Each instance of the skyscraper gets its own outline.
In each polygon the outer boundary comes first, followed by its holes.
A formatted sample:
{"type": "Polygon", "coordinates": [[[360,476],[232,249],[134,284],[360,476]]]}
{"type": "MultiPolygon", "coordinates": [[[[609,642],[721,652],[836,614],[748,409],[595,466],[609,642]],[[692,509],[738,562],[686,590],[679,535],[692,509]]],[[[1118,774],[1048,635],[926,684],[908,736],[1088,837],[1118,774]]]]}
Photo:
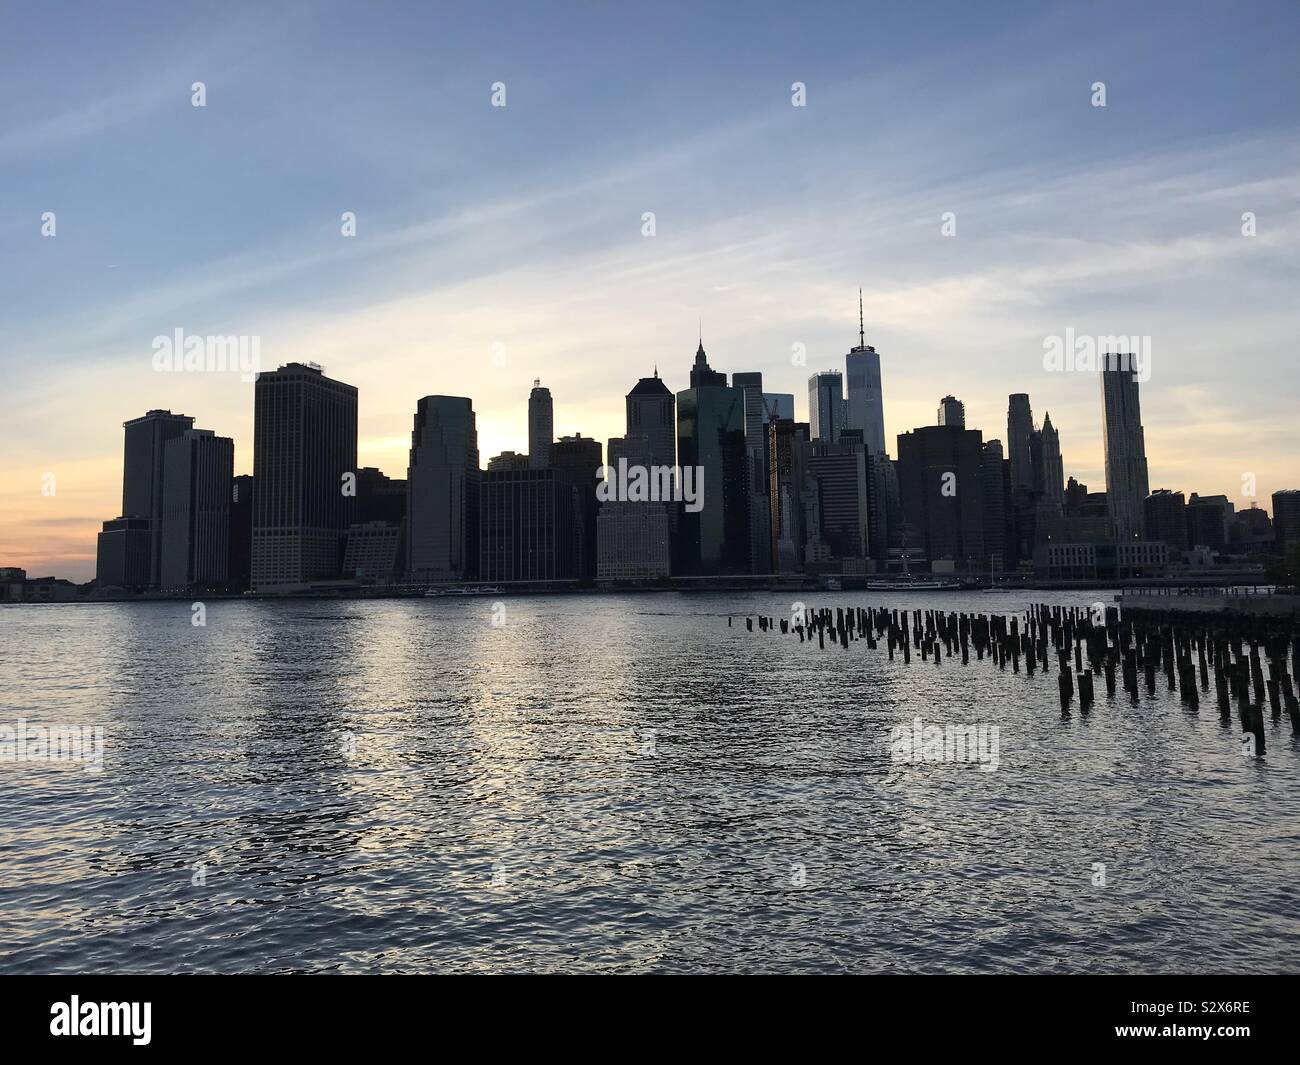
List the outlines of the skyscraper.
{"type": "Polygon", "coordinates": [[[189,429],[164,444],[161,587],[172,590],[225,590],[229,582],[229,538],[234,446],[233,438],[216,436],[211,430],[189,429]]]}
{"type": "Polygon", "coordinates": [[[648,449],[645,455],[647,465],[675,466],[676,462],[676,425],[674,396],[658,376],[656,367],[652,378],[641,378],[625,398],[626,418],[626,432],[629,436],[640,435],[645,437],[648,449]]]}
{"type": "MultiPolygon", "coordinates": [[[[662,501],[609,500],[600,506],[597,519],[597,580],[644,580],[668,577],[670,573],[670,526],[668,504],[662,501]]],[[[642,434],[630,434],[625,437],[611,438],[608,443],[608,465],[619,474],[620,483],[625,483],[620,468],[654,465],[648,438],[642,434]]]]}
{"type": "Polygon", "coordinates": [[[166,443],[193,427],[194,418],[164,410],[151,410],[143,416],[124,423],[124,448],[122,516],[148,519],[150,523],[149,569],[147,579],[147,587],[158,588],[161,583],[161,570],[164,450],[166,443]]]}
{"type": "Polygon", "coordinates": [[[749,520],[750,573],[771,573],[769,508],[767,502],[768,483],[766,426],[768,413],[764,398],[761,372],[738,372],[732,374],[732,385],[742,393],[749,520]]]}
{"type": "Polygon", "coordinates": [[[1032,411],[1028,394],[1018,393],[1009,395],[1007,430],[1007,457],[1010,462],[1012,489],[1038,491],[1034,476],[1031,449],[1034,430],[1032,411]]]}
{"type": "Polygon", "coordinates": [[[1144,503],[1145,538],[1151,541],[1163,543],[1174,549],[1186,549],[1189,545],[1186,501],[1183,492],[1160,489],[1147,496],[1144,503]]]}
{"type": "Polygon", "coordinates": [[[837,371],[824,371],[813,374],[809,379],[809,424],[813,439],[828,442],[837,440],[841,429],[844,410],[842,375],[837,371]]]}
{"type": "Polygon", "coordinates": [[[837,560],[860,560],[868,557],[870,546],[870,530],[868,459],[865,445],[858,436],[861,431],[853,430],[854,437],[844,436],[834,443],[819,441],[808,443],[804,462],[807,476],[817,483],[818,525],[821,539],[830,557],[837,560]]]}
{"type": "Polygon", "coordinates": [[[770,505],[773,571],[777,573],[798,572],[802,567],[807,540],[806,481],[806,462],[809,439],[809,424],[778,418],[768,422],[770,468],[769,506],[770,505]]]}
{"type": "Polygon", "coordinates": [[[251,586],[251,565],[254,491],[252,475],[240,475],[233,478],[231,488],[228,576],[230,590],[237,592],[247,591],[251,586]]]}
{"type": "Polygon", "coordinates": [[[1274,492],[1272,496],[1273,514],[1273,525],[1276,541],[1276,549],[1279,554],[1285,555],[1295,546],[1300,543],[1300,489],[1285,489],[1274,492]]]}
{"type": "Polygon", "coordinates": [[[479,560],[481,580],[493,582],[573,580],[579,577],[576,524],[581,520],[577,489],[561,480],[554,469],[491,470],[482,477],[479,560]]]}
{"type": "Polygon", "coordinates": [[[596,523],[598,506],[597,489],[600,479],[598,475],[603,465],[603,450],[599,441],[576,434],[560,438],[552,446],[551,465],[560,481],[573,487],[577,491],[580,520],[574,530],[577,541],[575,545],[580,563],[579,577],[584,580],[594,580],[596,573],[596,523]]]}
{"type": "Polygon", "coordinates": [[[862,297],[860,289],[860,321],[859,344],[851,349],[846,356],[847,396],[846,405],[846,428],[863,430],[865,443],[869,452],[874,455],[886,453],[886,445],[883,418],[883,405],[880,358],[874,346],[866,345],[862,307],[862,297]]]}
{"type": "Polygon", "coordinates": [[[480,484],[479,456],[475,415],[470,398],[436,395],[419,399],[412,435],[407,480],[407,573],[415,581],[445,581],[475,579],[478,575],[480,484]]]}
{"type": "Polygon", "coordinates": [[[540,385],[540,380],[536,378],[528,400],[529,453],[530,469],[549,469],[552,445],[554,438],[554,426],[552,397],[549,389],[540,385]]]}
{"type": "Polygon", "coordinates": [[[1149,494],[1148,472],[1136,374],[1123,367],[1132,364],[1132,356],[1117,356],[1109,353],[1103,356],[1100,375],[1103,403],[1103,425],[1107,495],[1113,533],[1118,542],[1144,538],[1144,502],[1149,494]]]}
{"type": "Polygon", "coordinates": [[[1063,463],[1058,432],[1053,426],[1050,419],[1050,413],[1046,413],[1041,431],[1042,463],[1042,480],[1041,489],[1047,502],[1057,509],[1061,509],[1064,501],[1064,482],[1063,463]]]}
{"type": "Polygon", "coordinates": [[[680,555],[682,571],[689,575],[747,573],[750,561],[743,391],[725,385],[726,375],[709,369],[701,344],[691,376],[694,386],[677,394],[677,450],[680,467],[693,467],[702,506],[698,511],[687,510],[681,515],[680,555]]]}
{"type": "Polygon", "coordinates": [[[899,480],[905,518],[915,543],[923,543],[932,568],[947,561],[952,569],[966,570],[986,563],[983,533],[985,518],[981,486],[982,436],[979,431],[938,425],[921,427],[898,437],[899,480]]]}
{"type": "Polygon", "coordinates": [[[964,403],[950,395],[942,397],[938,410],[937,424],[956,427],[954,428],[965,429],[965,412],[964,403]]]}
{"type": "Polygon", "coordinates": [[[255,386],[252,582],[255,589],[335,579],[340,571],[343,536],[355,512],[355,495],[345,493],[349,476],[355,478],[357,435],[357,388],[329,378],[315,364],[289,363],[272,372],[258,373],[255,386]]]}
{"type": "Polygon", "coordinates": [[[1009,480],[1004,469],[1006,465],[1000,440],[993,439],[984,443],[981,454],[980,475],[981,503],[983,512],[984,562],[994,571],[1006,570],[1012,560],[1008,553],[1009,527],[1009,480]]]}

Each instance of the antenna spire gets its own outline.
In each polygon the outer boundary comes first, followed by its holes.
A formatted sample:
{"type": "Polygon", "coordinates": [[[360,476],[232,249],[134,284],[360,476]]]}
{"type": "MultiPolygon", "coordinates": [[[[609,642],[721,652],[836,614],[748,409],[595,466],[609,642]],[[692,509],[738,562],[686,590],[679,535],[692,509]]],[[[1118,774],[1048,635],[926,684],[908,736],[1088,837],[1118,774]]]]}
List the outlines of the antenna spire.
{"type": "Polygon", "coordinates": [[[865,348],[865,338],[863,312],[862,290],[860,286],[859,292],[860,314],[860,347],[865,348]]]}

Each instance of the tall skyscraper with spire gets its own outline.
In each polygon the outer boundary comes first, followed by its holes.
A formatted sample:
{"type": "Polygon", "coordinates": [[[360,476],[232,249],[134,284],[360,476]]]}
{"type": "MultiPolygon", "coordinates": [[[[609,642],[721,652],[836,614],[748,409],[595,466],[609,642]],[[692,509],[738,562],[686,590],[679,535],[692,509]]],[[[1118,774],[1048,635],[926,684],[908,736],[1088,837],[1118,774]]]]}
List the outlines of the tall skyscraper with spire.
{"type": "Polygon", "coordinates": [[[885,454],[886,446],[883,419],[883,402],[879,354],[873,346],[866,345],[861,288],[860,291],[860,320],[859,343],[846,354],[846,376],[847,394],[845,422],[847,428],[862,430],[868,451],[873,454],[885,454]]]}
{"type": "Polygon", "coordinates": [[[1053,426],[1050,419],[1050,413],[1046,413],[1041,431],[1042,445],[1042,489],[1045,499],[1059,509],[1064,504],[1064,482],[1063,463],[1058,432],[1053,426]]]}
{"type": "Polygon", "coordinates": [[[1143,427],[1141,422],[1138,382],[1134,373],[1118,364],[1131,364],[1132,356],[1118,357],[1109,353],[1103,356],[1100,376],[1104,411],[1103,425],[1107,498],[1113,533],[1117,541],[1129,541],[1142,538],[1144,529],[1144,503],[1150,493],[1143,427]]]}
{"type": "Polygon", "coordinates": [[[540,379],[535,379],[529,398],[528,406],[529,444],[529,464],[531,469],[544,469],[551,467],[551,450],[554,437],[553,400],[549,389],[540,385],[540,379]]]}

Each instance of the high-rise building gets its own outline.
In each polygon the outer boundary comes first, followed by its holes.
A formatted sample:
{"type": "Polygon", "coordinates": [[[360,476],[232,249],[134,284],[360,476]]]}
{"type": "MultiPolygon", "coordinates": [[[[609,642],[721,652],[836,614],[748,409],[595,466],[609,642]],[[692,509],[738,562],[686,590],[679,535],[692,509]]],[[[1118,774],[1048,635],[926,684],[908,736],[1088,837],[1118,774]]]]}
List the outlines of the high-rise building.
{"type": "Polygon", "coordinates": [[[767,463],[767,437],[766,426],[769,414],[764,398],[761,372],[738,372],[732,374],[732,387],[742,392],[749,519],[749,532],[750,572],[759,574],[772,572],[770,552],[770,521],[767,495],[769,478],[767,463]]]}
{"type": "Polygon", "coordinates": [[[821,371],[812,375],[808,381],[809,404],[809,426],[814,440],[833,442],[839,438],[844,410],[842,376],[839,371],[821,371]]]}
{"type": "MultiPolygon", "coordinates": [[[[617,580],[647,580],[667,577],[671,573],[669,504],[663,500],[653,501],[610,500],[601,504],[597,518],[597,579],[602,581],[617,580]]],[[[617,472],[619,483],[626,484],[625,470],[634,466],[653,466],[651,445],[645,434],[630,434],[625,437],[610,438],[606,458],[611,469],[617,472]]]]}
{"type": "Polygon", "coordinates": [[[1279,554],[1285,555],[1294,547],[1300,543],[1300,489],[1278,490],[1272,496],[1274,534],[1276,539],[1276,548],[1279,554]]]}
{"type": "Polygon", "coordinates": [[[695,385],[677,395],[678,462],[682,468],[692,467],[702,506],[697,510],[686,509],[681,515],[680,554],[682,572],[689,575],[748,573],[750,561],[743,391],[716,382],[726,375],[710,370],[701,345],[691,374],[693,381],[712,382],[695,385]]]}
{"type": "Polygon", "coordinates": [[[1170,549],[1186,549],[1188,545],[1188,526],[1184,493],[1163,489],[1159,489],[1147,496],[1144,502],[1144,520],[1147,540],[1166,544],[1170,549]]]}
{"type": "Polygon", "coordinates": [[[886,453],[886,446],[883,418],[883,403],[879,354],[874,347],[865,344],[865,334],[860,289],[860,321],[859,344],[851,349],[846,356],[846,376],[847,394],[845,406],[845,427],[862,430],[868,452],[873,455],[886,453]]]}
{"type": "Polygon", "coordinates": [[[1010,489],[1009,466],[1004,457],[1001,440],[991,439],[984,444],[981,452],[980,475],[981,499],[983,514],[984,563],[994,572],[1007,570],[1014,560],[1008,552],[1010,516],[1010,489]]]}
{"type": "Polygon", "coordinates": [[[986,564],[983,533],[985,518],[981,487],[982,434],[978,431],[938,425],[921,427],[898,437],[898,467],[904,517],[915,543],[923,544],[932,569],[947,563],[952,569],[969,570],[986,564]]]}
{"type": "MultiPolygon", "coordinates": [[[[1224,495],[1204,496],[1193,493],[1186,503],[1187,543],[1192,547],[1202,546],[1221,551],[1228,545],[1228,534],[1235,510],[1234,504],[1224,495]]],[[[1154,539],[1148,532],[1147,539],[1154,539]]]]}
{"type": "Polygon", "coordinates": [[[226,590],[229,582],[229,539],[234,446],[233,438],[216,436],[211,430],[189,429],[164,444],[161,580],[162,588],[177,591],[200,590],[226,590]]]}
{"type": "Polygon", "coordinates": [[[478,576],[480,484],[479,456],[475,415],[470,398],[436,395],[419,399],[412,435],[407,480],[407,574],[416,582],[468,580],[478,576]]]}
{"type": "Polygon", "coordinates": [[[809,425],[785,419],[775,419],[768,422],[770,467],[769,499],[772,543],[771,552],[773,571],[777,573],[797,572],[802,568],[808,536],[806,498],[806,462],[809,439],[809,425]]]}
{"type": "Polygon", "coordinates": [[[1031,450],[1034,431],[1033,417],[1028,394],[1018,393],[1009,395],[1007,431],[1007,457],[1011,464],[1011,478],[1013,490],[1040,490],[1034,474],[1031,450]]]}
{"type": "Polygon", "coordinates": [[[560,481],[573,487],[578,493],[580,520],[575,529],[576,548],[580,564],[578,576],[585,581],[593,580],[596,574],[597,532],[596,526],[598,505],[597,492],[603,461],[603,450],[599,441],[576,434],[561,438],[552,445],[551,465],[560,481]]]}
{"type": "Polygon", "coordinates": [[[97,538],[96,584],[99,590],[120,589],[127,592],[141,591],[149,588],[151,554],[153,539],[151,521],[144,517],[120,517],[104,522],[97,538]]]}
{"type": "Polygon", "coordinates": [[[1104,414],[1103,421],[1106,488],[1113,532],[1117,541],[1143,540],[1143,504],[1150,492],[1137,377],[1123,366],[1132,364],[1133,356],[1116,356],[1109,353],[1103,356],[1100,374],[1104,414]]]}
{"type": "Polygon", "coordinates": [[[254,488],[254,478],[250,475],[239,475],[232,479],[231,490],[228,574],[230,590],[243,593],[251,588],[252,541],[254,488]]]}
{"type": "Polygon", "coordinates": [[[357,388],[327,377],[316,364],[289,363],[273,371],[258,373],[255,385],[252,587],[269,588],[337,578],[341,570],[342,539],[355,514],[355,495],[347,491],[350,481],[355,489],[357,433],[357,388]]]}
{"type": "Polygon", "coordinates": [[[868,455],[859,430],[852,430],[853,437],[845,435],[833,443],[810,441],[804,462],[806,473],[817,485],[817,515],[820,538],[831,560],[866,560],[870,551],[870,529],[868,455]]]}
{"type": "Polygon", "coordinates": [[[961,429],[965,429],[965,412],[964,403],[952,396],[948,395],[942,398],[939,405],[937,420],[938,425],[950,426],[961,429]]]}
{"type": "Polygon", "coordinates": [[[1050,419],[1050,413],[1046,413],[1041,431],[1041,474],[1042,482],[1040,488],[1047,502],[1058,509],[1063,508],[1064,498],[1064,482],[1063,463],[1058,432],[1053,426],[1050,419]]]}
{"type": "Polygon", "coordinates": [[[148,587],[157,589],[161,583],[161,572],[164,450],[166,443],[193,427],[194,418],[165,410],[151,410],[143,416],[124,423],[124,447],[122,516],[146,518],[150,523],[150,545],[148,587]]]}
{"type": "Polygon", "coordinates": [[[726,374],[711,369],[708,364],[701,336],[689,378],[689,383],[691,388],[710,386],[723,387],[727,386],[726,374]]]}
{"type": "Polygon", "coordinates": [[[490,582],[577,580],[580,568],[577,550],[577,526],[581,519],[578,490],[558,477],[554,469],[494,470],[482,475],[479,559],[480,579],[490,582]]]}
{"type": "Polygon", "coordinates": [[[628,436],[640,435],[646,438],[648,448],[646,465],[676,466],[676,431],[675,400],[672,393],[658,376],[656,367],[652,378],[641,378],[625,398],[626,416],[626,432],[628,436]]]}
{"type": "Polygon", "coordinates": [[[357,473],[356,525],[378,522],[398,526],[405,520],[407,501],[407,483],[404,479],[390,478],[376,467],[362,467],[357,473]]]}
{"type": "Polygon", "coordinates": [[[553,403],[551,394],[549,389],[540,385],[540,380],[536,378],[529,397],[528,407],[529,458],[531,469],[549,469],[551,451],[554,435],[553,403]]]}

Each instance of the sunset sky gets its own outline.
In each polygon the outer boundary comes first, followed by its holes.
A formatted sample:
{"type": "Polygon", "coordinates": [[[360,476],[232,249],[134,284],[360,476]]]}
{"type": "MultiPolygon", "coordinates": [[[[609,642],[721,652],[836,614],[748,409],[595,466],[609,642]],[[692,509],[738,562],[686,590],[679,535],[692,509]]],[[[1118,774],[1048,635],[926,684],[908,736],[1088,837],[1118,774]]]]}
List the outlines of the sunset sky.
{"type": "Polygon", "coordinates": [[[165,407],[235,440],[236,472],[251,472],[253,387],[235,374],[154,372],[152,338],[173,333],[259,336],[264,368],[307,359],[360,389],[359,461],[403,477],[416,399],[433,392],[473,397],[483,461],[503,449],[526,450],[526,400],[535,376],[554,393],[556,434],[620,435],[624,394],[656,365],[671,390],[685,389],[699,323],[715,370],[762,370],[767,391],[796,393],[796,416],[807,418],[807,376],[836,367],[857,338],[857,288],[864,289],[867,340],[882,353],[887,438],[931,421],[945,392],[965,400],[968,426],[1005,441],[1007,394],[1024,390],[1060,431],[1066,474],[1103,489],[1100,390],[1094,375],[1045,371],[1044,338],[1061,334],[1150,336],[1153,368],[1141,395],[1152,487],[1227,494],[1244,508],[1243,477],[1253,473],[1261,506],[1276,489],[1300,487],[1300,369],[1300,9],[1294,4],[1101,4],[765,5],[762,17],[737,17],[738,5],[584,3],[550,5],[302,4],[5,4],[0,11],[0,355],[5,384],[0,430],[0,563],[84,581],[93,576],[96,530],[121,509],[122,421],[165,407]],[[806,84],[806,107],[791,106],[792,83],[806,84]],[[356,237],[339,232],[345,211],[356,212],[356,237]],[[492,107],[492,83],[505,83],[506,107],[492,107]],[[202,81],[207,106],[192,107],[192,83],[202,81]],[[1105,82],[1106,107],[1092,106],[1094,82],[1105,82]],[[944,212],[956,214],[956,235],[941,234],[944,212]],[[1243,212],[1255,214],[1257,235],[1243,236],[1243,212]],[[655,213],[655,236],[642,236],[643,213],[655,213]]]}

